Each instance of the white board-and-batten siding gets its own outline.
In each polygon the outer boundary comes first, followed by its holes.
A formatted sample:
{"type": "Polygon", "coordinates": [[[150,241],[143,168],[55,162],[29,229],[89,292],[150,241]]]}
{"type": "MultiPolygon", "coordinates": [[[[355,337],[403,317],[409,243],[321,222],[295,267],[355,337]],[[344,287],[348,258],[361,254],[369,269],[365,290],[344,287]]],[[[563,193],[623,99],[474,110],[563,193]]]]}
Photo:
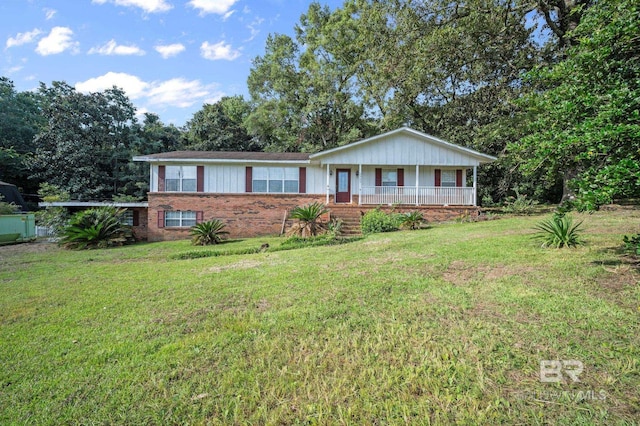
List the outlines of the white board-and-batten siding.
{"type": "MultiPolygon", "coordinates": [[[[209,193],[245,193],[246,189],[246,167],[290,167],[295,168],[306,167],[306,193],[313,194],[324,194],[326,190],[326,171],[316,165],[302,164],[267,164],[263,163],[257,164],[204,164],[192,162],[181,163],[173,162],[167,166],[204,166],[204,192],[209,193]]],[[[154,164],[151,168],[151,185],[150,192],[158,192],[158,165],[154,164]]]]}
{"type": "MultiPolygon", "coordinates": [[[[346,146],[333,152],[322,153],[316,157],[322,164],[341,165],[356,165],[360,164],[381,166],[388,165],[411,165],[448,166],[471,167],[480,165],[480,159],[465,151],[426,140],[420,140],[413,136],[403,133],[394,133],[369,142],[365,144],[356,144],[352,147],[346,146]]],[[[312,157],[312,161],[316,159],[312,157]]]]}

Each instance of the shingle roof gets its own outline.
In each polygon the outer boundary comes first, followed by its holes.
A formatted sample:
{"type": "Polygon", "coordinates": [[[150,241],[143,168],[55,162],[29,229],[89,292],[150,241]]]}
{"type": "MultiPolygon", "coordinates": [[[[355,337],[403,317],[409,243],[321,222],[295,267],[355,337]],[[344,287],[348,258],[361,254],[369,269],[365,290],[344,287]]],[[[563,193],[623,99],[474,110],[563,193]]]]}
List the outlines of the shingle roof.
{"type": "Polygon", "coordinates": [[[135,159],[140,161],[169,160],[233,160],[256,161],[309,161],[309,153],[288,153],[266,152],[246,152],[224,151],[175,151],[171,152],[153,154],[135,157],[135,159]]]}

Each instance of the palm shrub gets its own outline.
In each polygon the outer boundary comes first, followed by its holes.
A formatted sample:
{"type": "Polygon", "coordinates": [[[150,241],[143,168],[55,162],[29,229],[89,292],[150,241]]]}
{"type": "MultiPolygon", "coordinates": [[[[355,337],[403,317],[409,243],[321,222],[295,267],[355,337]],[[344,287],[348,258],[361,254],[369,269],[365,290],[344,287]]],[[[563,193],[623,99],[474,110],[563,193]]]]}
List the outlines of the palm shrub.
{"type": "Polygon", "coordinates": [[[215,219],[209,221],[200,223],[195,225],[190,228],[190,234],[192,237],[192,245],[208,245],[217,244],[222,241],[222,236],[228,234],[228,232],[223,230],[226,225],[219,220],[215,219]]]}
{"type": "Polygon", "coordinates": [[[287,236],[312,237],[324,232],[328,226],[320,221],[320,217],[329,211],[328,210],[325,205],[319,202],[314,202],[304,206],[299,206],[293,209],[290,214],[290,218],[295,219],[296,223],[287,231],[287,236]]]}
{"type": "Polygon", "coordinates": [[[59,243],[64,247],[70,249],[85,249],[104,248],[116,246],[120,246],[134,242],[135,240],[130,226],[126,225],[122,222],[125,209],[119,209],[109,206],[104,206],[79,212],[72,216],[68,223],[62,228],[61,232],[62,236],[59,243]]]}
{"type": "Polygon", "coordinates": [[[408,212],[404,214],[400,215],[399,220],[400,218],[400,223],[402,227],[407,229],[414,230],[420,229],[420,228],[425,221],[424,217],[422,213],[418,211],[414,211],[412,212],[408,212]]]}
{"type": "Polygon", "coordinates": [[[538,231],[536,238],[542,240],[542,246],[558,248],[567,247],[575,247],[584,243],[580,235],[582,232],[582,221],[574,223],[571,216],[563,214],[557,214],[548,219],[544,220],[535,226],[538,231]]]}

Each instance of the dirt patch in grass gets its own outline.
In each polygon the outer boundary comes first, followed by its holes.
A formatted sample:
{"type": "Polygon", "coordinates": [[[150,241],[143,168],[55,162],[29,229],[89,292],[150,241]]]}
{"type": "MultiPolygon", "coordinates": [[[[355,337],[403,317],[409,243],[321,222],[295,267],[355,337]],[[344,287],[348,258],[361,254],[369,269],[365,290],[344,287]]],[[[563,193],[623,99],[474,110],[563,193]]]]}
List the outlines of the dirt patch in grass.
{"type": "Polygon", "coordinates": [[[250,269],[255,268],[261,266],[264,262],[253,260],[243,260],[238,262],[222,266],[211,267],[207,270],[210,272],[219,273],[227,270],[244,269],[250,269]]]}
{"type": "Polygon", "coordinates": [[[443,279],[452,284],[457,285],[467,285],[472,281],[481,279],[494,281],[505,277],[514,276],[518,276],[522,277],[530,275],[534,272],[534,268],[526,267],[514,267],[506,265],[471,265],[463,261],[453,261],[443,274],[443,279]]]}

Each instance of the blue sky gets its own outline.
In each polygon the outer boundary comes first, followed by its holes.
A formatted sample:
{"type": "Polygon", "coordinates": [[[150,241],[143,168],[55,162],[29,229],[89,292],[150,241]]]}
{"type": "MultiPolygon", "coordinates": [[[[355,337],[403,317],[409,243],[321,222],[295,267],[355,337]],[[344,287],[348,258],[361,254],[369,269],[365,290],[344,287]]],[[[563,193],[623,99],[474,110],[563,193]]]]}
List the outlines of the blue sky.
{"type": "MultiPolygon", "coordinates": [[[[248,97],[246,82],[253,58],[264,53],[265,39],[271,33],[294,34],[294,26],[311,1],[291,0],[0,0],[0,41],[3,45],[0,60],[0,75],[10,78],[18,91],[34,90],[42,82],[48,85],[53,81],[65,81],[81,92],[97,92],[116,85],[123,88],[140,112],[156,112],[164,122],[182,126],[205,103],[213,103],[223,96],[239,94],[248,97]]],[[[342,0],[321,1],[334,9],[342,4],[342,0]]]]}

